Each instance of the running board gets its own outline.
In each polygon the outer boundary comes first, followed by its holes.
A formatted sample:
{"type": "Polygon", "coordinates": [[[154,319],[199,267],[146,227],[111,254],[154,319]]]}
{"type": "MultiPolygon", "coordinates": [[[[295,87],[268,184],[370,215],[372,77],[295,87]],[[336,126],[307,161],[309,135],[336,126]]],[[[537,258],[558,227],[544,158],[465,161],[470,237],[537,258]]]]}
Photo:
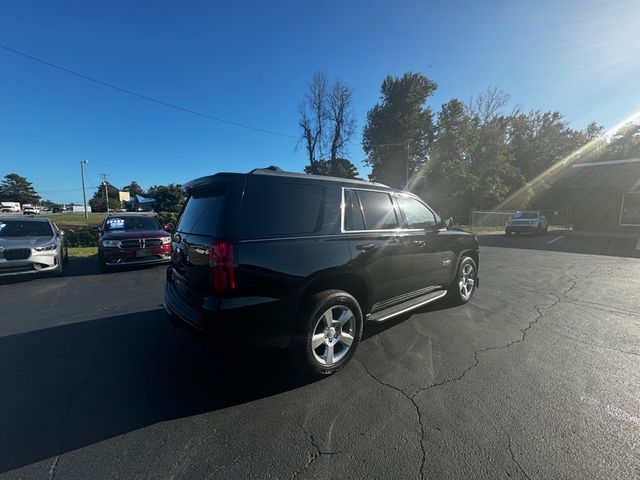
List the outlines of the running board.
{"type": "Polygon", "coordinates": [[[368,321],[381,322],[393,317],[397,316],[442,298],[447,294],[447,290],[439,290],[418,297],[411,300],[377,312],[370,314],[367,318],[368,321]]]}

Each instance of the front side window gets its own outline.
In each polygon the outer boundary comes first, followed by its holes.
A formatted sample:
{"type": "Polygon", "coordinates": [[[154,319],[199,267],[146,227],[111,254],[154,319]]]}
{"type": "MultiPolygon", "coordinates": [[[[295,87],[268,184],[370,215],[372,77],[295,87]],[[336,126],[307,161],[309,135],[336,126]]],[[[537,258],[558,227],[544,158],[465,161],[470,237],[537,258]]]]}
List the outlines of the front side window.
{"type": "Polygon", "coordinates": [[[358,190],[357,193],[361,203],[364,216],[365,226],[367,230],[372,230],[395,229],[399,227],[398,221],[393,204],[391,196],[385,192],[381,192],[362,190],[358,190]]]}
{"type": "Polygon", "coordinates": [[[407,227],[416,229],[421,228],[429,228],[436,225],[436,218],[432,211],[423,204],[414,198],[408,196],[400,195],[398,198],[399,205],[406,219],[407,227]]]}

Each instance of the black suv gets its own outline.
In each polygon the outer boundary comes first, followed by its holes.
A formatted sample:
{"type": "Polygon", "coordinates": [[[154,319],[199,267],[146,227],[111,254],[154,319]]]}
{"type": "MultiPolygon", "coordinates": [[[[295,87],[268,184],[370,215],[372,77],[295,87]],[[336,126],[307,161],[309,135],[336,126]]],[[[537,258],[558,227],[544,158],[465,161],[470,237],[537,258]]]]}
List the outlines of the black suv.
{"type": "Polygon", "coordinates": [[[184,321],[202,331],[215,341],[225,342],[225,332],[232,332],[290,349],[297,363],[308,372],[318,375],[333,373],[343,366],[353,354],[361,338],[364,322],[381,322],[446,296],[453,305],[468,302],[478,284],[479,247],[475,235],[457,230],[447,230],[445,223],[417,196],[379,184],[355,180],[284,172],[271,167],[254,170],[247,174],[222,173],[193,180],[183,187],[189,198],[174,229],[172,258],[165,289],[165,308],[172,318],[184,321]]]}

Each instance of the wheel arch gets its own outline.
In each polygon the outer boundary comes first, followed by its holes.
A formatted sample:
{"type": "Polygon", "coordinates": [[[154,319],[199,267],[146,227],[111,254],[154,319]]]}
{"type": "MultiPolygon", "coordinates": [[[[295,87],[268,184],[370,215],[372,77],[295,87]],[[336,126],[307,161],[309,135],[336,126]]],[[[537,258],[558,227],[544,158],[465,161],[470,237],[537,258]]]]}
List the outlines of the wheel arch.
{"type": "Polygon", "coordinates": [[[370,300],[366,282],[358,275],[354,272],[332,272],[313,278],[306,286],[301,297],[304,305],[304,300],[316,293],[327,290],[341,290],[347,292],[355,298],[360,306],[363,317],[368,313],[370,306],[370,300]]]}

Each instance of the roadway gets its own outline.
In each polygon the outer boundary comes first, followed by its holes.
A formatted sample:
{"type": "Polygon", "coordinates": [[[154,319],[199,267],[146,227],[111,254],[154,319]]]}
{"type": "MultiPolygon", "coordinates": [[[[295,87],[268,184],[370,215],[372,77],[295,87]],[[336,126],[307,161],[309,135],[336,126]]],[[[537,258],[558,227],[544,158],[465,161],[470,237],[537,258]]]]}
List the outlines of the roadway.
{"type": "MultiPolygon", "coordinates": [[[[335,376],[310,383],[289,366],[285,354],[247,351],[233,345],[222,354],[207,350],[184,330],[170,325],[161,309],[164,266],[99,275],[95,259],[73,259],[65,277],[3,282],[0,292],[0,479],[203,478],[489,478],[640,478],[640,258],[571,253],[584,247],[580,241],[567,244],[555,234],[539,237],[483,237],[481,253],[481,287],[471,304],[450,309],[439,305],[367,330],[353,362],[335,376]]],[[[599,251],[598,241],[589,250],[599,251]]]]}

